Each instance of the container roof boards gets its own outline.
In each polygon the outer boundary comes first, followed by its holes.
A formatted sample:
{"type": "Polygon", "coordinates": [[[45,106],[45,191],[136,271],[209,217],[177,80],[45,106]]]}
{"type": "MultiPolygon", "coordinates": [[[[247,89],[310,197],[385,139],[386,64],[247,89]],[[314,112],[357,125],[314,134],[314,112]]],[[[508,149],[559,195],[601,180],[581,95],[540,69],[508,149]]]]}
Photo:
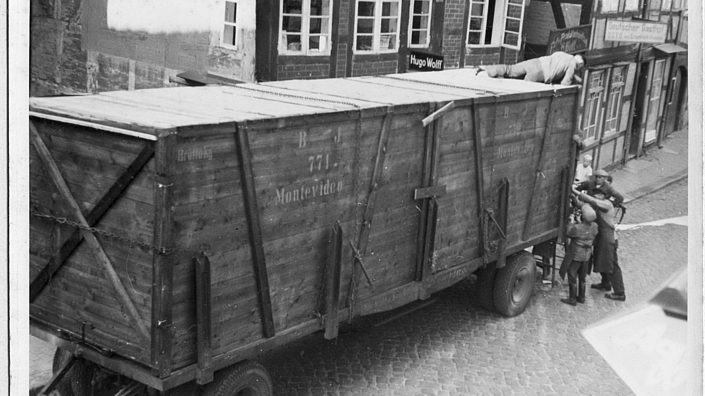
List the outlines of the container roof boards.
{"type": "Polygon", "coordinates": [[[435,72],[396,74],[383,76],[309,80],[292,80],[255,84],[249,84],[147,89],[128,91],[117,91],[81,96],[30,98],[30,115],[122,133],[127,133],[154,140],[163,133],[173,133],[180,127],[244,122],[379,108],[393,106],[483,98],[490,100],[522,94],[549,95],[554,91],[570,89],[570,87],[527,82],[521,80],[495,79],[475,75],[475,69],[457,69],[435,72]]]}

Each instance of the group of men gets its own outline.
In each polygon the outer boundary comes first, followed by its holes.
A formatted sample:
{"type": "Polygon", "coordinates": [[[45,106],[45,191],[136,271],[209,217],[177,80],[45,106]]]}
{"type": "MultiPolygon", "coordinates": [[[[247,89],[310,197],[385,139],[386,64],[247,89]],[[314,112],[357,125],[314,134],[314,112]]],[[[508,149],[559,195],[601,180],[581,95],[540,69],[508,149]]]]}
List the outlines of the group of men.
{"type": "MultiPolygon", "coordinates": [[[[560,301],[574,306],[585,301],[586,275],[592,271],[601,273],[601,283],[591,285],[591,288],[606,291],[605,297],[613,300],[622,301],[626,300],[623,278],[617,255],[618,241],[616,230],[615,207],[620,206],[624,199],[622,195],[611,186],[608,173],[602,169],[592,172],[592,157],[586,154],[576,170],[576,182],[573,186],[573,205],[581,210],[582,214],[580,223],[570,223],[565,233],[571,240],[560,270],[561,278],[568,274],[569,286],[569,297],[560,301]]],[[[476,74],[496,78],[509,78],[548,84],[572,85],[583,83],[579,73],[585,65],[585,60],[581,54],[572,55],[564,52],[556,52],[550,55],[517,63],[512,65],[500,65],[480,66],[476,74]]]]}
{"type": "Polygon", "coordinates": [[[601,282],[590,286],[591,288],[606,291],[605,297],[617,301],[626,301],[626,296],[623,278],[617,255],[618,241],[616,230],[615,207],[621,205],[624,199],[622,195],[614,188],[608,180],[608,173],[601,169],[596,171],[591,179],[574,184],[572,188],[573,196],[573,205],[581,209],[582,214],[580,223],[572,223],[568,225],[566,236],[571,239],[566,252],[560,271],[561,278],[568,274],[569,288],[569,297],[560,301],[573,306],[585,302],[586,275],[593,271],[601,274],[601,282]]]}

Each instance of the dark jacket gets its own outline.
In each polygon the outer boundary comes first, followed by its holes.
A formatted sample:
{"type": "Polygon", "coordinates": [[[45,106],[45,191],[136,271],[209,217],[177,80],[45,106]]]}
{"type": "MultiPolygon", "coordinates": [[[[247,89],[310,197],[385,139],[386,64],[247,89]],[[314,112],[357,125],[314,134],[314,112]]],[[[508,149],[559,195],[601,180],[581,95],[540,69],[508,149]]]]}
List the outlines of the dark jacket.
{"type": "Polygon", "coordinates": [[[586,191],[587,194],[591,196],[595,196],[595,194],[600,193],[604,194],[606,199],[611,199],[614,205],[614,206],[618,206],[624,201],[624,197],[606,180],[601,187],[597,187],[595,180],[591,180],[580,184],[575,188],[580,191],[586,191]]]}

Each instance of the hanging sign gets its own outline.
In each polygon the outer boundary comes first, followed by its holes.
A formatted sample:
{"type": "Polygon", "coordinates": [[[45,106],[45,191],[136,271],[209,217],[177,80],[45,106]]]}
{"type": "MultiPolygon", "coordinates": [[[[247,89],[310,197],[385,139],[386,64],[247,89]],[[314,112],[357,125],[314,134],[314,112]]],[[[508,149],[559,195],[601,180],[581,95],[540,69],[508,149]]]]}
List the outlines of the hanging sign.
{"type": "Polygon", "coordinates": [[[648,43],[657,44],[664,43],[666,39],[668,27],[666,23],[650,21],[624,20],[607,20],[605,30],[605,41],[633,42],[638,43],[648,43]]]}
{"type": "Polygon", "coordinates": [[[443,70],[444,60],[444,56],[436,54],[429,52],[417,50],[410,50],[409,63],[409,69],[424,71],[439,71],[443,70]]]}
{"type": "Polygon", "coordinates": [[[546,55],[548,55],[560,51],[570,53],[572,54],[588,50],[591,33],[591,25],[584,25],[571,28],[550,31],[546,55]]]}

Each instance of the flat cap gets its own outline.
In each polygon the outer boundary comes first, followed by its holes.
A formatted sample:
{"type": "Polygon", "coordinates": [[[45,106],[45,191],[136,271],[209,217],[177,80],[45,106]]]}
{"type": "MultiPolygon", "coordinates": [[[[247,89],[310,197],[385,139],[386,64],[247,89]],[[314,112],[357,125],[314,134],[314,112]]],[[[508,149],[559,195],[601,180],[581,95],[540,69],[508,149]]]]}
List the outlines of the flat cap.
{"type": "Polygon", "coordinates": [[[607,172],[605,170],[601,169],[598,170],[594,172],[594,176],[600,176],[605,177],[609,176],[607,172]]]}

